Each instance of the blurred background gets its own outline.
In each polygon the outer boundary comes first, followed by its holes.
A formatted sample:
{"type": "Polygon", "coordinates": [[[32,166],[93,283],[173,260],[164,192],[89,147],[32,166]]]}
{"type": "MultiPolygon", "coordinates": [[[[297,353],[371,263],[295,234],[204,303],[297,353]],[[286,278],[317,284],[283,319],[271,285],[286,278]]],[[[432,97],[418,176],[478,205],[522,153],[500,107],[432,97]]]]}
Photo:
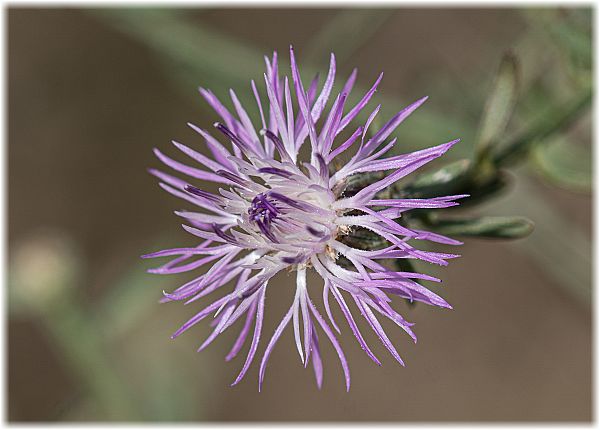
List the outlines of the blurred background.
{"type": "MultiPolygon", "coordinates": [[[[260,9],[62,9],[8,8],[8,420],[17,421],[591,421],[591,67],[592,10],[588,9],[260,9]],[[329,51],[337,52],[339,81],[359,67],[358,86],[367,89],[381,70],[386,74],[377,96],[386,119],[406,104],[427,94],[431,99],[397,130],[399,153],[463,138],[441,163],[476,156],[483,114],[498,81],[514,85],[514,113],[499,136],[524,141],[520,156],[505,166],[510,173],[510,184],[484,204],[464,211],[477,215],[520,215],[536,222],[532,235],[514,241],[468,238],[448,268],[418,267],[444,279],[442,294],[454,307],[452,311],[398,303],[399,311],[416,324],[417,346],[391,326],[388,332],[407,365],[400,368],[371,333],[367,338],[384,367],[374,365],[343,326],[341,339],[351,367],[352,388],[346,393],[334,349],[324,345],[325,386],[318,392],[312,373],[299,362],[289,327],[273,352],[262,393],[258,393],[256,361],[240,386],[229,387],[241,367],[245,353],[228,363],[223,360],[237,333],[227,332],[199,355],[195,351],[210,331],[204,323],[174,341],[168,336],[200,308],[158,303],[161,295],[190,279],[186,274],[163,277],[144,273],[155,262],[141,261],[139,255],[165,247],[193,245],[195,239],[183,231],[173,211],[186,205],[162,191],[145,169],[160,166],[151,153],[154,146],[175,155],[168,142],[173,138],[199,149],[203,143],[185,124],[189,121],[208,127],[216,118],[197,93],[197,86],[209,87],[224,100],[230,87],[247,100],[250,95],[249,79],[261,80],[262,56],[278,49],[287,65],[287,46],[295,45],[304,77],[326,71],[329,51]]],[[[271,286],[264,331],[271,334],[293,295],[285,276],[271,286]]]]}

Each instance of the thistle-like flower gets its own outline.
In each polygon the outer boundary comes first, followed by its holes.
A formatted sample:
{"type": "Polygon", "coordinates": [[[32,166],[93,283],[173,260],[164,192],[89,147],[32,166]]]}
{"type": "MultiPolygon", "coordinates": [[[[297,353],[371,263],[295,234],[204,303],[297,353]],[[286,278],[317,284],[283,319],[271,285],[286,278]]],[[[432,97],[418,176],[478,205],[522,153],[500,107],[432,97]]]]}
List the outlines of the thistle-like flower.
{"type": "Polygon", "coordinates": [[[211,91],[200,89],[201,94],[223,120],[213,125],[231,145],[222,143],[202,128],[189,124],[204,140],[213,157],[208,157],[175,141],[175,146],[201,166],[191,167],[176,161],[155,149],[156,155],[164,164],[194,179],[223,184],[216,195],[162,172],[151,170],[161,181],[162,188],[200,208],[201,212],[181,211],[175,213],[186,220],[185,230],[203,240],[197,247],[168,249],[144,257],[175,256],[173,260],[150,272],[164,274],[181,273],[209,266],[208,270],[171,293],[164,293],[163,301],[193,302],[218,290],[226,291],[176,331],[172,337],[177,337],[214,312],[213,331],[199,349],[203,349],[239,319],[243,320],[241,331],[226,359],[230,360],[239,353],[254,324],[248,355],[233,386],[244,377],[256,354],[261,336],[266,294],[270,280],[281,271],[292,272],[297,281],[291,305],[268,342],[259,366],[259,391],[262,384],[268,359],[283,331],[291,322],[299,355],[305,366],[311,361],[319,388],[322,383],[322,366],[317,328],[329,339],[339,356],[348,389],[350,382],[348,365],[334,331],[341,332],[330,308],[330,295],[335,300],[357,341],[371,359],[380,364],[361,334],[348,305],[348,300],[353,301],[368,324],[397,361],[405,365],[377,319],[377,314],[392,320],[416,342],[410,323],[392,308],[389,294],[435,306],[450,308],[449,303],[414,280],[440,281],[433,277],[418,273],[394,271],[382,265],[382,260],[415,259],[442,265],[457,255],[418,250],[408,240],[426,240],[448,244],[461,243],[440,235],[405,227],[399,221],[405,211],[417,208],[444,208],[456,205],[457,196],[422,199],[393,199],[382,194],[398,180],[446,152],[457,140],[424,150],[383,158],[396,144],[396,139],[387,140],[398,126],[427,99],[422,98],[396,114],[379,130],[368,137],[368,130],[381,106],[375,107],[364,124],[352,132],[342,133],[368,104],[382,79],[383,74],[355,106],[347,107],[347,98],[356,80],[356,68],[326,113],[326,107],[334,84],[335,58],[332,53],[328,74],[320,92],[317,77],[306,90],[301,80],[292,47],[290,49],[291,79],[279,77],[277,54],[266,61],[265,85],[268,105],[252,80],[251,85],[261,123],[258,131],[234,92],[229,91],[236,114],[229,111],[211,91]],[[309,294],[306,270],[314,270],[323,280],[323,285],[310,287],[313,292],[319,287],[327,319],[318,310],[309,294]],[[380,238],[383,245],[364,250],[352,245],[351,236],[359,230],[380,238]],[[350,187],[355,178],[372,178],[360,187],[350,187]],[[299,153],[311,145],[304,162],[299,153]]]}

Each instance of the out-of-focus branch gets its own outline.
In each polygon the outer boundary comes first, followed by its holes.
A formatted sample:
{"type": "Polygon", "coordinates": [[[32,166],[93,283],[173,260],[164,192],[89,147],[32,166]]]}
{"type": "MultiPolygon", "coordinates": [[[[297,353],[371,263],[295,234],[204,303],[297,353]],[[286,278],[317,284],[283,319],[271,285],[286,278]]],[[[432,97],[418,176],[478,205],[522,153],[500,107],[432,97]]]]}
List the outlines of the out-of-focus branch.
{"type": "Polygon", "coordinates": [[[540,115],[539,119],[515,138],[507,144],[501,147],[493,156],[494,164],[499,167],[504,167],[515,163],[523,159],[533,145],[540,142],[558,132],[568,128],[591,106],[592,96],[592,92],[591,88],[585,88],[565,106],[557,106],[540,115]]]}
{"type": "Polygon", "coordinates": [[[305,50],[304,59],[308,64],[316,64],[327,59],[330,52],[335,52],[337,63],[341,64],[345,62],[379,30],[392,14],[394,10],[381,8],[369,10],[359,9],[347,9],[339,12],[320,29],[310,40],[305,50]]]}

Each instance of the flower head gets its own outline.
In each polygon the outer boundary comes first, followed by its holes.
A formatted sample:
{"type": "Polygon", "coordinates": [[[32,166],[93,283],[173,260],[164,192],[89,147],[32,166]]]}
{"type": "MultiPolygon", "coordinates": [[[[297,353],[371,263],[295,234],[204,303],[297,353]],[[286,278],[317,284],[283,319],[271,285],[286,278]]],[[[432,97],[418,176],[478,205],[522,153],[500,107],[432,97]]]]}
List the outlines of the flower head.
{"type": "Polygon", "coordinates": [[[414,280],[440,281],[424,274],[393,271],[382,264],[384,260],[416,259],[442,265],[457,255],[418,250],[408,240],[426,240],[448,244],[461,243],[439,235],[405,227],[399,221],[405,211],[416,208],[443,208],[456,205],[455,201],[463,195],[426,199],[395,199],[383,194],[400,179],[446,152],[456,141],[407,154],[384,157],[396,144],[396,138],[389,139],[395,128],[427,99],[422,98],[396,114],[369,138],[368,131],[381,106],[375,107],[365,123],[351,132],[342,133],[368,104],[382,79],[382,74],[356,105],[347,107],[347,99],[356,79],[355,69],[327,111],[335,75],[335,58],[332,53],[328,75],[319,93],[317,78],[305,90],[291,49],[291,79],[279,77],[277,54],[266,60],[266,105],[253,80],[251,86],[260,118],[259,132],[234,92],[230,91],[235,113],[230,112],[211,91],[200,89],[201,94],[222,119],[213,125],[228,143],[224,144],[205,130],[189,124],[204,139],[212,158],[174,141],[175,146],[200,165],[193,167],[178,162],[155,150],[156,155],[164,164],[189,177],[222,185],[218,194],[213,194],[167,174],[152,169],[166,191],[198,207],[200,212],[183,211],[175,212],[187,221],[183,228],[202,240],[197,247],[168,249],[144,257],[174,256],[173,260],[150,272],[165,274],[185,272],[207,266],[208,270],[171,293],[164,293],[164,301],[193,302],[217,290],[224,292],[174,333],[175,338],[211,314],[215,314],[212,333],[198,349],[203,349],[221,333],[240,319],[244,321],[239,335],[226,359],[230,360],[238,354],[254,326],[247,358],[234,385],[243,378],[256,354],[261,336],[266,292],[271,278],[283,271],[292,272],[296,280],[292,303],[268,342],[259,366],[259,390],[270,354],[285,328],[291,323],[299,355],[305,366],[312,362],[318,386],[323,382],[318,330],[331,342],[339,357],[349,390],[350,377],[346,360],[334,332],[340,330],[331,313],[330,296],[335,300],[355,337],[371,359],[380,364],[361,334],[348,305],[348,300],[353,301],[369,325],[398,362],[404,363],[378,321],[377,315],[390,319],[416,341],[410,324],[392,308],[390,295],[441,307],[451,307],[446,301],[414,280]],[[323,280],[323,286],[310,286],[313,292],[320,287],[327,319],[315,306],[307,284],[307,270],[314,270],[323,280]],[[365,249],[352,246],[351,237],[359,229],[380,239],[383,245],[365,249]],[[355,178],[366,178],[360,187],[350,187],[355,178]]]}

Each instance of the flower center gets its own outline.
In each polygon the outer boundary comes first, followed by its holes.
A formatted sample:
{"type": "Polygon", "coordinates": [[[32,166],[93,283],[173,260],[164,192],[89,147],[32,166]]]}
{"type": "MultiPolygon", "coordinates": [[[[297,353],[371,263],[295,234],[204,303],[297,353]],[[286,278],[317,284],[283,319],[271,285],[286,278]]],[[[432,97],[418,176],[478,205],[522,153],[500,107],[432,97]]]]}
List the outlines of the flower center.
{"type": "Polygon", "coordinates": [[[281,212],[275,205],[274,199],[269,199],[268,193],[259,193],[254,197],[248,210],[249,219],[257,225],[262,233],[266,236],[273,242],[277,242],[271,231],[271,223],[281,212]]]}
{"type": "Polygon", "coordinates": [[[280,212],[275,205],[273,200],[269,201],[267,194],[261,193],[256,195],[252,201],[251,205],[248,209],[248,213],[251,220],[257,223],[261,223],[270,224],[273,219],[277,217],[280,212]]]}
{"type": "Polygon", "coordinates": [[[293,243],[295,247],[310,249],[314,251],[322,248],[333,233],[335,229],[331,219],[333,214],[330,210],[324,208],[325,196],[321,196],[319,191],[308,187],[299,193],[295,190],[291,192],[283,187],[285,195],[277,190],[270,190],[259,193],[254,196],[246,210],[250,227],[257,230],[270,242],[274,244],[289,245],[293,243]]]}

